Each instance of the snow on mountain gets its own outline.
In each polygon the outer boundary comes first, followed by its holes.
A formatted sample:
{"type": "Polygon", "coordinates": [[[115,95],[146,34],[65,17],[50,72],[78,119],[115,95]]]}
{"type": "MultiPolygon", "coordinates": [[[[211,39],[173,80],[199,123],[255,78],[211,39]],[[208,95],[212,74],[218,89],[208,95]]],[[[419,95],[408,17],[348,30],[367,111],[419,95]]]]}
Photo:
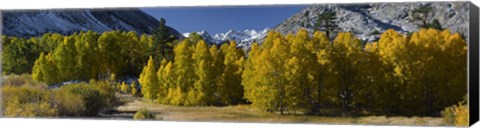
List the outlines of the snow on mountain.
{"type": "Polygon", "coordinates": [[[247,29],[243,31],[230,30],[224,33],[221,33],[215,34],[214,39],[219,40],[225,41],[228,40],[234,40],[238,42],[251,42],[256,39],[263,38],[268,30],[268,28],[267,28],[263,30],[259,32],[258,32],[255,30],[251,29],[247,29]]]}
{"type": "MultiPolygon", "coordinates": [[[[259,31],[252,29],[246,29],[242,31],[234,30],[230,29],[230,30],[224,33],[218,33],[213,36],[211,36],[208,32],[204,30],[197,32],[196,33],[203,37],[205,41],[210,43],[213,44],[221,44],[228,41],[232,41],[233,40],[237,42],[238,47],[249,47],[252,43],[256,41],[263,40],[267,34],[268,30],[271,30],[268,28],[262,29],[264,30],[259,31]]],[[[184,36],[187,37],[191,34],[189,33],[183,33],[184,36]]]]}
{"type": "MultiPolygon", "coordinates": [[[[19,11],[2,11],[2,24],[3,26],[2,33],[8,36],[26,37],[39,36],[45,33],[51,32],[65,34],[71,34],[75,32],[91,30],[98,32],[102,32],[114,30],[135,31],[140,34],[144,33],[149,34],[153,33],[154,29],[158,27],[159,21],[140,10],[136,9],[109,10],[95,9],[94,10],[88,9],[80,9],[78,10],[41,10],[19,11]]],[[[171,34],[178,38],[183,38],[183,36],[174,29],[169,27],[171,34]]]]}
{"type": "Polygon", "coordinates": [[[438,19],[442,27],[449,29],[452,32],[458,32],[464,34],[468,37],[468,2],[436,2],[424,3],[416,2],[414,3],[383,3],[361,4],[321,4],[309,6],[281,23],[273,29],[284,34],[291,33],[296,33],[297,30],[301,28],[306,28],[309,32],[313,32],[313,27],[316,22],[317,16],[327,10],[331,10],[336,12],[338,31],[351,32],[364,41],[373,41],[379,38],[379,34],[389,29],[393,29],[401,33],[405,34],[419,29],[416,22],[412,22],[408,19],[412,19],[411,11],[414,9],[427,4],[433,8],[433,19],[438,19]]]}

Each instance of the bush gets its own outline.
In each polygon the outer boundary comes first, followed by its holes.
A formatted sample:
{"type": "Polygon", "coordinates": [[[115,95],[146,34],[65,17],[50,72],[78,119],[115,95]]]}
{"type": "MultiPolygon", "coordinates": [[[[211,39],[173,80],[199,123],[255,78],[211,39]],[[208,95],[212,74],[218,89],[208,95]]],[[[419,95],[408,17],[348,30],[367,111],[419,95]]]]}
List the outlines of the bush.
{"type": "Polygon", "coordinates": [[[138,91],[137,88],[136,84],[134,81],[131,85],[131,90],[130,90],[132,95],[135,96],[136,96],[138,91]]]}
{"type": "Polygon", "coordinates": [[[442,116],[446,125],[464,126],[468,126],[469,122],[468,123],[468,118],[469,114],[468,105],[466,101],[466,97],[464,97],[464,100],[460,102],[456,105],[454,105],[450,107],[445,108],[442,112],[442,116]]]}
{"type": "Polygon", "coordinates": [[[14,117],[41,117],[64,116],[95,116],[102,110],[110,108],[116,104],[117,100],[115,97],[115,90],[114,86],[111,86],[110,82],[99,82],[93,81],[89,84],[83,83],[67,85],[62,86],[56,89],[48,89],[47,85],[33,80],[29,75],[10,75],[2,78],[3,85],[1,89],[2,93],[2,104],[1,108],[4,113],[3,116],[14,117]]]}
{"type": "Polygon", "coordinates": [[[56,107],[59,115],[62,116],[80,116],[86,109],[85,105],[86,105],[83,100],[84,97],[82,95],[73,93],[73,92],[68,91],[65,89],[54,89],[52,93],[52,105],[53,103],[56,107]]]}
{"type": "Polygon", "coordinates": [[[59,89],[62,91],[67,91],[73,93],[73,95],[78,95],[82,97],[84,108],[85,106],[83,113],[82,111],[81,115],[86,116],[94,116],[96,115],[103,110],[112,107],[114,103],[111,103],[115,101],[116,101],[114,95],[114,88],[104,87],[107,86],[104,82],[93,82],[95,83],[86,84],[82,83],[78,84],[74,84],[66,86],[63,86],[59,89]],[[107,92],[110,91],[112,92],[107,92]]]}
{"type": "Polygon", "coordinates": [[[32,79],[31,75],[27,74],[24,74],[20,75],[10,75],[2,77],[2,85],[7,86],[31,86],[33,87],[46,89],[48,86],[45,84],[35,81],[32,79]]]}
{"type": "Polygon", "coordinates": [[[130,90],[129,85],[124,82],[123,82],[120,84],[121,92],[125,93],[129,93],[130,90]]]}
{"type": "Polygon", "coordinates": [[[145,119],[151,119],[155,118],[155,115],[147,110],[148,109],[144,108],[139,110],[135,113],[135,114],[133,118],[136,120],[145,119]]]}
{"type": "Polygon", "coordinates": [[[57,112],[55,107],[49,104],[49,94],[48,90],[41,88],[37,88],[33,86],[18,86],[4,85],[2,88],[2,106],[3,116],[10,117],[44,117],[55,116],[57,112]]]}

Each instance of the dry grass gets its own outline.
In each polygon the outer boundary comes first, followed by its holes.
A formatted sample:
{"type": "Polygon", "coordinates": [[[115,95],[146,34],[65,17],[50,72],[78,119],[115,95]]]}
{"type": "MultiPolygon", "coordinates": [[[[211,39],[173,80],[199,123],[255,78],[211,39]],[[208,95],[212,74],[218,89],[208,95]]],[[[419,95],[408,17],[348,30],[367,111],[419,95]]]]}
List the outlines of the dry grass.
{"type": "Polygon", "coordinates": [[[429,126],[440,126],[444,124],[442,118],[424,117],[392,117],[378,116],[356,117],[332,117],[318,116],[296,115],[282,115],[274,114],[257,110],[248,105],[240,105],[220,107],[213,106],[203,107],[196,107],[176,106],[156,104],[149,101],[145,101],[140,98],[132,98],[125,95],[121,97],[128,102],[125,104],[116,108],[120,112],[129,112],[136,111],[142,108],[148,108],[151,112],[155,113],[157,118],[164,120],[175,121],[187,121],[232,122],[252,122],[275,123],[304,123],[327,124],[352,124],[375,125],[406,125],[429,126]],[[128,97],[128,100],[124,99],[128,97]]]}

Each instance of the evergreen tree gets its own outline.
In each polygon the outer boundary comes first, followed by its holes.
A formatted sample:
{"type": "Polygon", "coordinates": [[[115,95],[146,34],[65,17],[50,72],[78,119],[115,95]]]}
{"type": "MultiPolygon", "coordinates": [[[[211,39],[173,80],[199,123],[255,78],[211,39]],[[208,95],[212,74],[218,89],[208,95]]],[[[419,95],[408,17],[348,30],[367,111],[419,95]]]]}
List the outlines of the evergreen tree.
{"type": "Polygon", "coordinates": [[[421,23],[417,25],[421,28],[432,28],[440,30],[442,30],[442,27],[437,18],[432,20],[432,17],[434,17],[433,8],[431,5],[427,4],[426,5],[422,5],[419,7],[412,10],[411,13],[412,17],[411,17],[410,21],[415,22],[419,22],[421,23]]]}
{"type": "Polygon", "coordinates": [[[317,16],[317,20],[315,25],[314,26],[315,30],[319,31],[323,31],[325,32],[327,37],[330,39],[332,33],[334,33],[335,29],[337,29],[338,26],[335,21],[336,19],[336,12],[331,10],[325,10],[324,12],[318,15],[317,16]]]}
{"type": "Polygon", "coordinates": [[[157,57],[155,56],[153,57],[157,58],[160,58],[161,61],[164,58],[168,60],[172,60],[173,58],[173,42],[175,39],[175,38],[170,32],[168,26],[166,26],[166,20],[163,18],[161,18],[159,23],[159,27],[156,29],[155,30],[153,34],[152,33],[154,45],[152,51],[153,49],[153,55],[161,55],[157,57]]]}

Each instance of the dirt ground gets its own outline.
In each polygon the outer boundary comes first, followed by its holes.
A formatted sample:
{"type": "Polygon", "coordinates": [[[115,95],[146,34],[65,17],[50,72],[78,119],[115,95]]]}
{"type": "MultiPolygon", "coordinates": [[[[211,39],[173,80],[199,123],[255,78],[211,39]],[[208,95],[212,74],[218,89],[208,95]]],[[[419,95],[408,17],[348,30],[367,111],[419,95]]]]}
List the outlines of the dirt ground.
{"type": "Polygon", "coordinates": [[[119,94],[118,97],[126,103],[117,107],[110,113],[101,115],[101,116],[112,119],[133,119],[133,116],[138,109],[146,108],[157,116],[154,120],[177,121],[188,121],[211,122],[252,122],[275,123],[302,123],[325,124],[348,124],[371,125],[406,125],[413,126],[411,125],[420,126],[443,126],[443,120],[439,117],[395,117],[377,116],[355,117],[330,117],[318,116],[296,115],[279,115],[261,111],[253,108],[248,105],[239,105],[220,107],[193,107],[177,106],[165,105],[149,102],[151,101],[145,101],[139,97],[133,97],[127,94],[119,94]]]}

